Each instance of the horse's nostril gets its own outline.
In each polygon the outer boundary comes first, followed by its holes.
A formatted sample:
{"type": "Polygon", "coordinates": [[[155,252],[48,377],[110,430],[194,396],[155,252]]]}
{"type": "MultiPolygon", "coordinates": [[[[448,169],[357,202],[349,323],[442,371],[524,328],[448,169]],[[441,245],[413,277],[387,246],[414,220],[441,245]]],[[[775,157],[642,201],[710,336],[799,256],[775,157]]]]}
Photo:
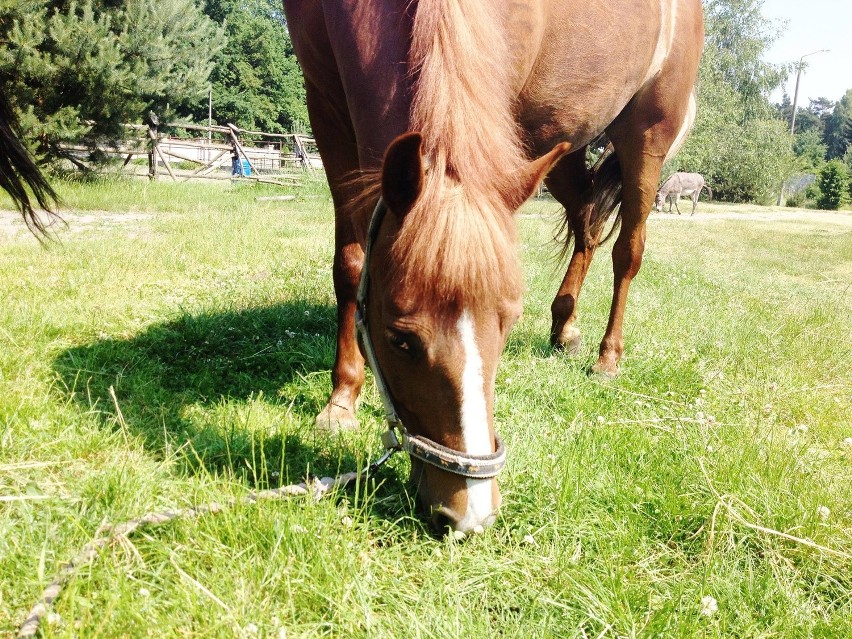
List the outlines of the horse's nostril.
{"type": "Polygon", "coordinates": [[[455,529],[459,521],[451,515],[453,514],[445,509],[442,508],[433,512],[431,517],[432,523],[437,532],[441,534],[445,534],[452,533],[455,529]]]}

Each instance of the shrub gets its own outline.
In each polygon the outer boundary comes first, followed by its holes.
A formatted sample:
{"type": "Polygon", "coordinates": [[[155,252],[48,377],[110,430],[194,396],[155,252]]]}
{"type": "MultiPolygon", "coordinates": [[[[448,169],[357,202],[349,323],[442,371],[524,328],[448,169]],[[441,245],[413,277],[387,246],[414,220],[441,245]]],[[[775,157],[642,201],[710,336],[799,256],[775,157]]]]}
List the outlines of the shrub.
{"type": "Polygon", "coordinates": [[[832,159],[825,164],[818,175],[817,182],[819,193],[817,204],[820,209],[836,210],[849,201],[849,172],[845,164],[840,159],[832,159]]]}

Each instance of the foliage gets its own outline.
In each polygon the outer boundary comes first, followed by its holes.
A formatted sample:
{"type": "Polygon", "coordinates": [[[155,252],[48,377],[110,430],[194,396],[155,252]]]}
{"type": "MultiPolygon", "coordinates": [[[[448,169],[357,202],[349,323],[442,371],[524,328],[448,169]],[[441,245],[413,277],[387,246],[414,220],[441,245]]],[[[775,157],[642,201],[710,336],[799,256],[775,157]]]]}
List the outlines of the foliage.
{"type": "Polygon", "coordinates": [[[793,145],[793,150],[796,160],[796,169],[802,172],[817,172],[825,162],[827,147],[822,141],[822,137],[816,128],[809,128],[806,130],[795,134],[793,145]]]}
{"type": "Polygon", "coordinates": [[[816,203],[820,209],[836,210],[849,201],[850,176],[846,165],[840,160],[835,158],[827,162],[819,173],[817,179],[817,186],[819,190],[819,196],[816,203]]]}
{"type": "Polygon", "coordinates": [[[781,32],[781,27],[766,20],[761,13],[764,0],[704,0],[706,38],[704,47],[710,55],[705,55],[703,65],[709,69],[714,78],[730,87],[737,95],[741,108],[738,114],[742,123],[771,116],[772,108],[766,97],[774,89],[785,79],[788,69],[765,62],[763,56],[781,32]]]}
{"type": "Polygon", "coordinates": [[[59,145],[81,142],[89,146],[113,143],[122,137],[122,122],[141,120],[150,109],[166,116],[169,111],[181,112],[204,91],[211,66],[210,60],[218,49],[219,33],[213,22],[206,18],[192,0],[129,0],[120,3],[95,0],[52,2],[48,0],[4,1],[0,5],[0,87],[22,113],[22,127],[38,152],[51,157],[69,156],[59,145]]]}
{"type": "MultiPolygon", "coordinates": [[[[204,10],[211,18],[222,24],[227,38],[227,45],[217,58],[211,76],[213,119],[220,123],[230,122],[244,128],[272,132],[289,132],[303,129],[307,119],[303,79],[291,45],[280,2],[272,0],[206,0],[204,10]]],[[[195,119],[202,120],[208,117],[207,100],[193,109],[195,119]]]]}
{"type": "Polygon", "coordinates": [[[827,119],[825,129],[825,140],[828,147],[828,158],[842,158],[848,149],[852,147],[852,89],[849,89],[835,106],[831,114],[827,119]]]}
{"type": "MultiPolygon", "coordinates": [[[[772,198],[793,166],[793,157],[788,130],[784,122],[772,116],[751,117],[746,113],[759,111],[756,98],[745,100],[719,71],[720,63],[715,59],[722,53],[709,47],[704,54],[697,84],[698,112],[694,127],[684,147],[665,169],[666,175],[678,169],[703,173],[718,199],[737,202],[763,202],[772,198]]],[[[762,97],[768,110],[768,100],[762,97]]]]}

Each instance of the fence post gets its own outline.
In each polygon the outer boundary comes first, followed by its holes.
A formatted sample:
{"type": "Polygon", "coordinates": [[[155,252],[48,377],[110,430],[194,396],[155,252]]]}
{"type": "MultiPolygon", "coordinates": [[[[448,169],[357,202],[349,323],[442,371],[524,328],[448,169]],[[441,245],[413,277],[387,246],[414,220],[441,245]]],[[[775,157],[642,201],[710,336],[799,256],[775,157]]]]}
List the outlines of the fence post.
{"type": "Polygon", "coordinates": [[[147,119],[148,129],[148,133],[151,144],[151,148],[148,154],[149,164],[149,180],[156,180],[158,176],[158,128],[159,120],[157,116],[153,111],[149,111],[147,119]]]}
{"type": "Polygon", "coordinates": [[[239,129],[234,125],[227,122],[227,126],[230,130],[231,143],[248,163],[251,169],[253,174],[257,175],[257,170],[251,160],[246,153],[239,140],[239,129]]]}
{"type": "Polygon", "coordinates": [[[149,122],[150,149],[148,153],[149,167],[149,171],[148,175],[150,180],[156,180],[158,176],[158,157],[157,148],[158,141],[157,126],[149,122]]]}

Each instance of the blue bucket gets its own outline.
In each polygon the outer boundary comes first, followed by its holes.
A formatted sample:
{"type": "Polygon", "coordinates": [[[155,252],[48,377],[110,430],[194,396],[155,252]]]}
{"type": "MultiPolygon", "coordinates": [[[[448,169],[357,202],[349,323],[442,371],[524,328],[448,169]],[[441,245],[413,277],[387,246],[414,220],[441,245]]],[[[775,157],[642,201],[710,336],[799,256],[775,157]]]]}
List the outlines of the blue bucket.
{"type": "Polygon", "coordinates": [[[242,159],[240,167],[240,174],[243,176],[251,176],[251,165],[247,159],[242,159]]]}

